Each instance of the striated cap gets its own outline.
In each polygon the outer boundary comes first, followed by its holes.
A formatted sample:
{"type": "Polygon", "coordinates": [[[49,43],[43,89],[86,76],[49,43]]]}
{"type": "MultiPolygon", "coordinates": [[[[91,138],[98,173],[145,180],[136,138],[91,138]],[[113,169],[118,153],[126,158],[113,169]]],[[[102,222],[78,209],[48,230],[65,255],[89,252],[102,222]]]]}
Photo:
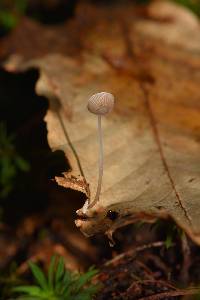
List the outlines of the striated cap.
{"type": "Polygon", "coordinates": [[[113,108],[114,104],[114,97],[111,93],[105,92],[101,92],[93,95],[89,98],[87,107],[90,112],[95,114],[98,115],[105,115],[109,113],[113,108]]]}

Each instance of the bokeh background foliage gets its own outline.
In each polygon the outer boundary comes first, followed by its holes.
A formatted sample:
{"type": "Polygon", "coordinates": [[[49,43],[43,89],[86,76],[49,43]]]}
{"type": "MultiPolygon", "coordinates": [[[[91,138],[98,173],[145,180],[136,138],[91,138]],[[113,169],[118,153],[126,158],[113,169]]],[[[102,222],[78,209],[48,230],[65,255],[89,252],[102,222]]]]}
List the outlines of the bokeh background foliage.
{"type": "MultiPolygon", "coordinates": [[[[63,8],[70,9],[75,6],[78,0],[54,0],[56,1],[38,0],[33,1],[31,0],[0,0],[0,21],[1,31],[6,32],[10,30],[15,27],[20,18],[27,13],[33,17],[40,20],[41,18],[40,13],[35,13],[34,6],[38,6],[43,13],[47,7],[51,6],[55,6],[63,8]]],[[[200,0],[171,0],[187,7],[200,17],[200,0]]],[[[137,4],[146,4],[152,0],[132,0],[137,4]]],[[[96,0],[91,0],[94,1],[96,0]]]]}

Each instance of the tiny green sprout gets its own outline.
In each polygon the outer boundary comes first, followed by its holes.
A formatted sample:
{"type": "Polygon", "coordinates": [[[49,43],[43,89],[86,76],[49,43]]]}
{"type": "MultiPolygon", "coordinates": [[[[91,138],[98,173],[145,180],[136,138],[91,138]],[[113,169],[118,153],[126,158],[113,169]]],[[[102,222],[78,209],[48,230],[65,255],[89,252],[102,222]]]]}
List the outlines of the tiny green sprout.
{"type": "Polygon", "coordinates": [[[173,236],[171,234],[167,234],[167,236],[165,242],[165,246],[167,250],[173,246],[173,236]]]}
{"type": "Polygon", "coordinates": [[[96,269],[92,267],[85,273],[81,274],[74,272],[69,271],[65,266],[64,259],[61,257],[52,256],[50,264],[48,270],[47,276],[38,265],[32,262],[29,262],[29,266],[30,268],[36,283],[35,285],[23,285],[13,288],[13,293],[20,293],[20,296],[15,299],[22,300],[62,300],[91,300],[94,295],[99,291],[101,285],[91,283],[92,278],[99,272],[96,269]]]}

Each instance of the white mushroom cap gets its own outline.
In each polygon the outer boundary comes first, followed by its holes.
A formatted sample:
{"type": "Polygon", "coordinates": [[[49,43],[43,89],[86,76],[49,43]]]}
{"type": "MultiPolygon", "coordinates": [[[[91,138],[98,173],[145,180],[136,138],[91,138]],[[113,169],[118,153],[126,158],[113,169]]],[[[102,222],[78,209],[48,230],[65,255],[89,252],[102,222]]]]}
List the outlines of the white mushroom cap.
{"type": "Polygon", "coordinates": [[[99,92],[101,93],[97,93],[91,96],[88,101],[88,105],[87,107],[90,112],[95,114],[98,115],[103,115],[107,114],[113,109],[114,103],[114,97],[111,93],[105,92],[99,92]]]}

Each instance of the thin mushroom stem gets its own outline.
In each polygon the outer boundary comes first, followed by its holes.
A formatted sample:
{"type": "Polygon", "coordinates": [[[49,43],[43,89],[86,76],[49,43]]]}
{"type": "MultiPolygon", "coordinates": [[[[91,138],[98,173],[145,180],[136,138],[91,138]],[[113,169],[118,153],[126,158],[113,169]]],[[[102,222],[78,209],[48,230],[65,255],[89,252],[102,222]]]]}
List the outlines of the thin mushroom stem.
{"type": "Polygon", "coordinates": [[[103,164],[104,160],[103,153],[103,137],[102,132],[101,119],[101,115],[98,115],[98,127],[99,145],[99,160],[98,165],[99,163],[99,174],[97,188],[95,197],[93,201],[90,205],[89,207],[91,208],[92,207],[98,202],[101,190],[102,183],[103,171],[103,164]]]}
{"type": "Polygon", "coordinates": [[[102,116],[107,114],[113,109],[114,103],[114,97],[112,94],[105,92],[101,92],[93,95],[89,98],[87,107],[90,112],[93,113],[98,116],[98,127],[99,147],[99,163],[98,161],[99,166],[99,170],[97,187],[96,194],[93,201],[92,202],[89,198],[85,203],[83,211],[86,212],[88,208],[90,208],[94,206],[99,200],[100,195],[101,191],[103,172],[103,162],[104,158],[103,147],[103,138],[102,133],[101,118],[102,116]]]}

